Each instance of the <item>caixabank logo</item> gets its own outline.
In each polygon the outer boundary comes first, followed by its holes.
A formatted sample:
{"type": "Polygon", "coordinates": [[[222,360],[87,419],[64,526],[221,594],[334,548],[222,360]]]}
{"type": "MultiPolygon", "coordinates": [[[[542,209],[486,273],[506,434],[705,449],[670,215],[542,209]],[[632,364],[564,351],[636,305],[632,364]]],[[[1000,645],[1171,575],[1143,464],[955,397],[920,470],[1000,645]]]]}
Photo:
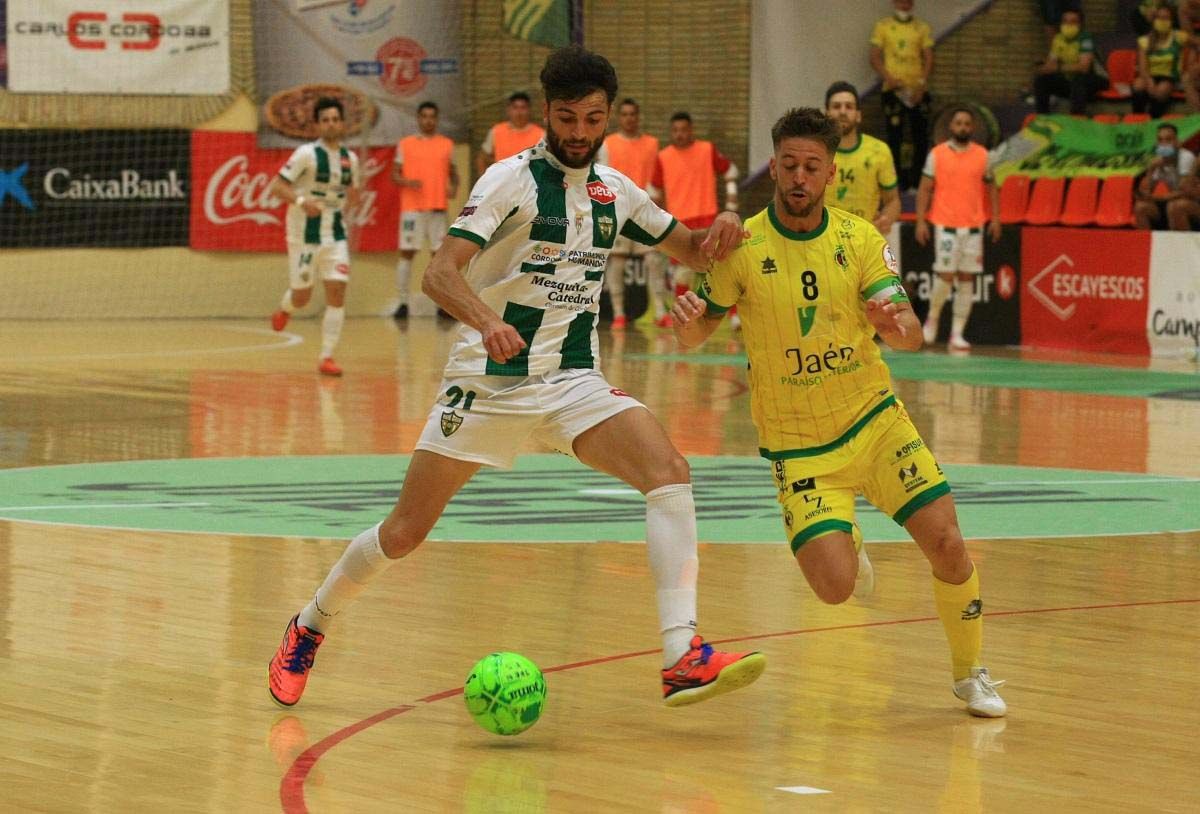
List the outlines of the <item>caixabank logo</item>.
{"type": "Polygon", "coordinates": [[[187,131],[163,130],[129,131],[0,131],[0,155],[6,156],[6,164],[0,164],[0,247],[122,247],[187,245],[188,232],[189,137],[187,131]]]}

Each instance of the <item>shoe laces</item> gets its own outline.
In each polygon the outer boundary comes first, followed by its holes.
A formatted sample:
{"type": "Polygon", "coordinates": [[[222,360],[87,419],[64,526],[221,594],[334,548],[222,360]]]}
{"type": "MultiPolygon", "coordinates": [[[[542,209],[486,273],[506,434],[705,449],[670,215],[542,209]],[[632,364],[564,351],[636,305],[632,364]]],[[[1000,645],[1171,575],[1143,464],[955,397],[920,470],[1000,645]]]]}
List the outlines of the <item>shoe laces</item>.
{"type": "Polygon", "coordinates": [[[288,672],[304,674],[312,667],[315,657],[315,652],[319,643],[315,638],[300,634],[294,646],[286,656],[285,668],[288,672]]]}
{"type": "Polygon", "coordinates": [[[973,677],[975,681],[985,695],[992,696],[998,696],[996,690],[1004,684],[1006,680],[992,680],[986,668],[982,668],[973,677]]]}
{"type": "Polygon", "coordinates": [[[701,641],[698,657],[691,660],[693,664],[707,664],[713,653],[713,647],[706,642],[701,641]]]}

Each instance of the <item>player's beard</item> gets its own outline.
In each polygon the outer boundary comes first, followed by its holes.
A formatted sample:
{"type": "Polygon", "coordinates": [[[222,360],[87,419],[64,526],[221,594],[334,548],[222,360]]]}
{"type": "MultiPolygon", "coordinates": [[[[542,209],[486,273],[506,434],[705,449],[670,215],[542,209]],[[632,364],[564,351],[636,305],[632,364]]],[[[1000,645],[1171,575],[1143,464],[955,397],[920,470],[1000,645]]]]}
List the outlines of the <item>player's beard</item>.
{"type": "Polygon", "coordinates": [[[795,207],[791,204],[787,193],[791,191],[779,190],[779,199],[783,209],[789,217],[804,218],[812,214],[816,208],[823,206],[823,192],[816,197],[808,196],[806,198],[807,203],[799,207],[795,207]]]}
{"type": "Polygon", "coordinates": [[[563,147],[563,143],[554,132],[552,127],[547,127],[546,134],[547,147],[553,156],[565,166],[574,169],[581,169],[589,166],[604,143],[603,136],[591,144],[586,154],[579,158],[572,158],[568,157],[563,147]]]}

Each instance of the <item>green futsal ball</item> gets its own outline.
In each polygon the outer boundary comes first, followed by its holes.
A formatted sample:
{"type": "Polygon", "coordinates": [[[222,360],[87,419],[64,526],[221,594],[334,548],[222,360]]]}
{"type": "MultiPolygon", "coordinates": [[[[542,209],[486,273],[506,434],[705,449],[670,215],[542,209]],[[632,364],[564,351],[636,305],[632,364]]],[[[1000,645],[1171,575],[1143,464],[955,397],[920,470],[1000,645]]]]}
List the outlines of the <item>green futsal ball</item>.
{"type": "Polygon", "coordinates": [[[477,724],[492,733],[502,735],[516,735],[532,726],[538,719],[543,709],[547,694],[545,681],[541,671],[533,662],[521,655],[510,652],[496,652],[486,656],[475,664],[465,683],[464,698],[468,712],[477,724]]]}

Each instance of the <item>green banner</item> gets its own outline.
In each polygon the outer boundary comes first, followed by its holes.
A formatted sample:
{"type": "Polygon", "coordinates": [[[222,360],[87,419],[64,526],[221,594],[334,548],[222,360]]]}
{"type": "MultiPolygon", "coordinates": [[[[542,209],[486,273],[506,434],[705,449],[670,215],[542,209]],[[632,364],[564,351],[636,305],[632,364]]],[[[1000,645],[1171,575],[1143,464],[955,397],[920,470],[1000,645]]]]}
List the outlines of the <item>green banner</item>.
{"type": "Polygon", "coordinates": [[[570,0],[503,0],[503,28],[513,36],[535,43],[552,47],[562,47],[570,43],[571,25],[570,0]]]}
{"type": "MultiPolygon", "coordinates": [[[[1135,175],[1143,172],[1153,157],[1159,120],[1133,124],[1109,124],[1062,115],[1044,115],[1036,118],[1025,128],[1005,142],[997,151],[992,169],[998,184],[1008,176],[1016,173],[1033,177],[1053,177],[1135,175]]],[[[1200,114],[1169,120],[1177,129],[1180,143],[1184,142],[1200,131],[1200,114]]]]}

